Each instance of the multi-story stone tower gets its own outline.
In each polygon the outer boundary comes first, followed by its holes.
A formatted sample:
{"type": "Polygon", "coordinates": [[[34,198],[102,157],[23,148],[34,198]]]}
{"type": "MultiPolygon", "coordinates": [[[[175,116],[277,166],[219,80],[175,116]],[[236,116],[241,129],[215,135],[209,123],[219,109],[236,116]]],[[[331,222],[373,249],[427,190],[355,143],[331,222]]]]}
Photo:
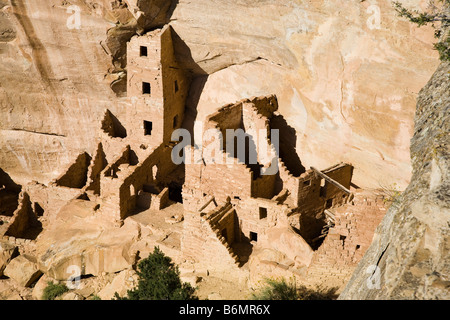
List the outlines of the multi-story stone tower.
{"type": "Polygon", "coordinates": [[[127,113],[128,128],[132,137],[150,149],[154,149],[160,145],[168,143],[174,130],[180,128],[184,117],[185,102],[188,90],[189,84],[184,72],[179,66],[175,58],[172,37],[172,29],[169,25],[161,29],[155,30],[144,35],[133,37],[128,44],[127,51],[127,66],[128,72],[127,95],[131,101],[131,105],[127,113]]]}

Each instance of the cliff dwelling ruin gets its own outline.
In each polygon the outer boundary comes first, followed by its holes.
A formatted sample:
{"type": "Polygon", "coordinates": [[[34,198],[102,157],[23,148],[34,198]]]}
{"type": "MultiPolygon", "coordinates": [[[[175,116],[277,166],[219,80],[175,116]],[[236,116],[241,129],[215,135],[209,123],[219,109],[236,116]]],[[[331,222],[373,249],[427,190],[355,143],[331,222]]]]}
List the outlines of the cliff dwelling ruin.
{"type": "MultiPolygon", "coordinates": [[[[36,257],[39,268],[46,276],[60,280],[67,279],[66,268],[77,264],[84,275],[98,276],[105,272],[116,272],[133,266],[157,244],[185,268],[189,265],[209,269],[207,274],[252,283],[265,276],[295,277],[300,283],[342,288],[371,242],[374,231],[385,212],[383,199],[355,187],[352,183],[353,165],[339,162],[328,168],[304,168],[291,141],[295,132],[279,112],[277,96],[245,97],[239,101],[233,101],[207,117],[203,130],[212,129],[220,133],[223,140],[219,148],[198,150],[192,141],[184,149],[185,155],[200,154],[201,161],[192,160],[177,164],[172,161],[173,151],[180,142],[172,140],[175,131],[186,127],[185,108],[190,80],[175,58],[172,27],[168,26],[131,38],[127,45],[127,108],[122,119],[107,109],[99,128],[96,154],[84,152],[78,155],[60,176],[47,185],[35,181],[23,186],[16,185],[7,174],[0,171],[0,240],[18,246],[20,252],[36,257]],[[93,248],[82,247],[69,253],[67,247],[58,247],[55,232],[45,230],[54,220],[71,230],[78,222],[88,229],[100,220],[102,228],[111,228],[118,239],[126,238],[125,243],[103,240],[93,248]],[[271,134],[273,128],[279,132],[279,146],[275,146],[271,134]],[[127,238],[122,233],[135,225],[138,231],[127,238]],[[267,149],[272,156],[266,157],[255,150],[267,149]],[[243,137],[227,135],[227,130],[240,133],[243,137]],[[253,132],[265,132],[265,138],[255,137],[253,132]],[[266,174],[270,168],[276,168],[273,174],[266,174]],[[44,241],[40,250],[35,244],[44,241]],[[238,147],[245,151],[237,155],[238,147]]],[[[77,239],[84,239],[77,228],[77,239]]]]}

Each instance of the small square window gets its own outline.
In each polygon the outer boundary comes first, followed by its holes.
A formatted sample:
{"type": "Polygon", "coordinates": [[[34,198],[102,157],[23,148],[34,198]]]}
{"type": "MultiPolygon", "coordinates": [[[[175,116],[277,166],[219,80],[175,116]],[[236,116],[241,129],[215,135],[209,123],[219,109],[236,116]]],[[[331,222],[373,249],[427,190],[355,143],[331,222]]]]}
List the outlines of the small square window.
{"type": "Polygon", "coordinates": [[[150,121],[145,121],[144,119],[144,135],[151,135],[152,129],[152,122],[150,121]]]}
{"type": "Polygon", "coordinates": [[[310,186],[311,184],[311,180],[307,180],[303,181],[303,186],[310,186]]]}
{"type": "Polygon", "coordinates": [[[254,241],[257,242],[257,233],[253,232],[250,232],[250,241],[254,241]]]}
{"type": "Polygon", "coordinates": [[[140,56],[143,57],[143,56],[147,57],[148,55],[148,50],[146,46],[140,46],[140,56]]]}
{"type": "Polygon", "coordinates": [[[142,93],[145,94],[150,94],[151,92],[151,88],[150,83],[146,82],[142,82],[142,93]]]}

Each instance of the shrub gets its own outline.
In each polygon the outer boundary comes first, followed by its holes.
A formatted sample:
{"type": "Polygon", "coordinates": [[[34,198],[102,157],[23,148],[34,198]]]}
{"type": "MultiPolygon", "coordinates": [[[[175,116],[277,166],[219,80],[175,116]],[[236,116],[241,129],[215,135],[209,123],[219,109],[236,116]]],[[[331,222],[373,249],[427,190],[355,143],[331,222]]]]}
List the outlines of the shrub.
{"type": "Polygon", "coordinates": [[[121,297],[115,292],[115,298],[121,300],[196,300],[199,298],[194,294],[195,290],[190,284],[184,283],[180,280],[178,267],[172,261],[170,257],[165,256],[159,247],[155,247],[154,252],[147,258],[139,262],[137,273],[139,278],[137,287],[127,292],[127,297],[121,297]]]}
{"type": "Polygon", "coordinates": [[[252,295],[253,300],[332,300],[337,298],[336,292],[337,288],[325,289],[320,288],[314,289],[310,289],[304,286],[297,286],[294,280],[289,283],[283,278],[279,280],[275,279],[265,279],[266,285],[260,289],[258,293],[252,295]]]}
{"type": "Polygon", "coordinates": [[[69,291],[68,287],[64,284],[55,284],[51,281],[48,281],[50,282],[47,282],[47,286],[44,290],[42,298],[44,300],[55,300],[55,298],[59,296],[68,291],[69,291]]]}
{"type": "Polygon", "coordinates": [[[379,195],[383,196],[383,201],[385,205],[389,206],[392,204],[398,204],[401,198],[402,192],[403,191],[398,190],[398,187],[396,183],[392,184],[394,185],[386,186],[380,185],[379,195]]]}
{"type": "Polygon", "coordinates": [[[393,5],[399,16],[406,18],[411,22],[417,24],[419,28],[420,26],[431,24],[435,31],[435,38],[439,40],[434,45],[435,48],[439,53],[441,61],[450,61],[450,0],[430,0],[428,8],[428,12],[420,12],[416,10],[409,10],[402,5],[399,1],[394,1],[393,5]],[[436,1],[440,2],[442,4],[436,4],[436,1]],[[437,22],[440,25],[436,25],[437,22]]]}

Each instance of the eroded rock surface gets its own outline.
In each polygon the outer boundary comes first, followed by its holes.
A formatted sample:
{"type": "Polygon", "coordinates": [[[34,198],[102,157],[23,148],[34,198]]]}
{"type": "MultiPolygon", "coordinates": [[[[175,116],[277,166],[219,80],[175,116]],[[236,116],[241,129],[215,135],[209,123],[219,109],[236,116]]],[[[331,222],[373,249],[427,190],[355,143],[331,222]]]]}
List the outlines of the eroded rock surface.
{"type": "Polygon", "coordinates": [[[450,100],[450,63],[441,64],[429,82],[421,91],[419,95],[415,120],[415,132],[411,144],[412,165],[414,170],[411,183],[396,204],[389,209],[376,232],[375,238],[339,299],[450,299],[450,261],[448,255],[450,244],[450,180],[449,171],[450,159],[449,148],[450,116],[449,112],[450,100]],[[375,276],[369,279],[372,273],[375,276]]]}
{"type": "MultiPolygon", "coordinates": [[[[410,178],[409,139],[412,134],[415,97],[437,66],[437,53],[432,49],[433,31],[427,28],[417,29],[398,17],[388,1],[365,1],[329,0],[297,2],[268,0],[264,1],[178,1],[175,6],[171,1],[147,1],[145,6],[136,1],[84,1],[38,0],[31,2],[16,0],[10,2],[2,1],[1,21],[8,21],[7,42],[1,42],[0,135],[0,167],[12,175],[15,181],[24,184],[32,179],[45,183],[55,178],[82,151],[95,152],[95,131],[107,108],[120,118],[126,108],[122,99],[126,74],[123,44],[135,33],[169,22],[177,34],[176,49],[180,62],[195,75],[209,75],[208,79],[199,78],[191,89],[191,110],[201,115],[206,109],[210,114],[222,105],[245,97],[276,94],[280,102],[280,112],[297,132],[295,144],[304,164],[326,167],[338,160],[355,164],[355,183],[361,187],[397,184],[401,187],[406,186],[410,178]],[[80,28],[69,28],[68,21],[74,21],[73,5],[80,7],[80,28]]],[[[407,3],[415,8],[426,5],[426,0],[411,0],[407,3]]]]}

